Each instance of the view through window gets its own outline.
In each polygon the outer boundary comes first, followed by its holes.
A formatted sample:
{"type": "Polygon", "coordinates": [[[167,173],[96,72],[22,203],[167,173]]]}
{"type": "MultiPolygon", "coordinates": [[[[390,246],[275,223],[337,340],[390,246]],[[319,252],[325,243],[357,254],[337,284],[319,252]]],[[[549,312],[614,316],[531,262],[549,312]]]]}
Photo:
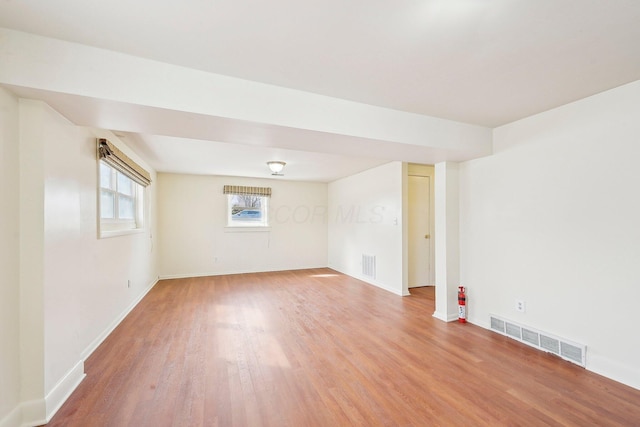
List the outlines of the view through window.
{"type": "Polygon", "coordinates": [[[250,195],[228,194],[228,226],[268,226],[268,197],[255,195],[250,195]]]}

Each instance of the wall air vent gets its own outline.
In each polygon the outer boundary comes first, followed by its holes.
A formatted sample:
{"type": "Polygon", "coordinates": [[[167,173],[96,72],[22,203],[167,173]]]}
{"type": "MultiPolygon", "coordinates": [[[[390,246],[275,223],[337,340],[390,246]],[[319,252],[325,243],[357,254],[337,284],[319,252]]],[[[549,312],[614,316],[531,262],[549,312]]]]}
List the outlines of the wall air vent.
{"type": "Polygon", "coordinates": [[[555,354],[559,354],[560,340],[545,335],[541,335],[540,340],[540,347],[545,350],[555,354]]]}
{"type": "Polygon", "coordinates": [[[504,335],[538,349],[544,351],[555,354],[566,360],[581,366],[585,368],[586,360],[586,346],[582,344],[578,344],[534,329],[527,326],[520,325],[516,323],[494,315],[490,315],[490,329],[502,335],[504,335]]]}
{"type": "Polygon", "coordinates": [[[491,329],[499,332],[503,334],[505,333],[505,323],[503,320],[495,318],[496,317],[491,317],[491,329]]]}
{"type": "Polygon", "coordinates": [[[522,328],[522,340],[529,344],[533,345],[534,346],[539,346],[540,344],[540,334],[534,331],[532,331],[526,328],[522,328]]]}
{"type": "Polygon", "coordinates": [[[566,342],[560,342],[560,353],[563,358],[570,360],[578,364],[582,364],[582,360],[584,355],[584,348],[570,344],[566,342]]]}
{"type": "Polygon", "coordinates": [[[521,340],[521,328],[517,325],[512,323],[506,322],[506,335],[518,340],[521,340]]]}
{"type": "Polygon", "coordinates": [[[376,259],[375,255],[370,255],[362,254],[362,274],[370,278],[375,279],[376,277],[376,259]]]}

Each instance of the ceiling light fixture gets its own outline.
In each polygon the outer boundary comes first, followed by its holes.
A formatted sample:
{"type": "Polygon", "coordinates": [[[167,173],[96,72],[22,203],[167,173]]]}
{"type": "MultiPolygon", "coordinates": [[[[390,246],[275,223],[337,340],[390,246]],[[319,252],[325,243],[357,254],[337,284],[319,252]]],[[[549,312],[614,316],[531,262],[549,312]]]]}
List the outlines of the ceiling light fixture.
{"type": "Polygon", "coordinates": [[[266,163],[269,167],[272,173],[272,175],[277,176],[283,176],[282,171],[283,170],[286,163],[282,161],[270,161],[266,163]]]}

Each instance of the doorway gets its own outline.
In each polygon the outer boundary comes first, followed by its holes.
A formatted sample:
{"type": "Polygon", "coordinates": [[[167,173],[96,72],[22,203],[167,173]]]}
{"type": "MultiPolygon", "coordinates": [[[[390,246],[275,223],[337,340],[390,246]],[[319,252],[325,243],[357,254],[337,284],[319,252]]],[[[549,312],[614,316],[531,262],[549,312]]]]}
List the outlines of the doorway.
{"type": "Polygon", "coordinates": [[[432,199],[434,171],[433,166],[409,164],[408,169],[408,288],[428,286],[433,286],[435,282],[434,277],[434,257],[433,220],[434,216],[432,199]]]}

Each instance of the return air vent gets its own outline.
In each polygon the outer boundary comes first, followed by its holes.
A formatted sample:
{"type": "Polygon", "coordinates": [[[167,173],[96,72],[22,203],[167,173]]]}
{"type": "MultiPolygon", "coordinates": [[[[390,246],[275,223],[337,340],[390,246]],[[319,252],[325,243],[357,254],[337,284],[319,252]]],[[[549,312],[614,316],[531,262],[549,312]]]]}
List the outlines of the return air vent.
{"type": "Polygon", "coordinates": [[[560,343],[560,341],[554,338],[549,337],[542,334],[541,338],[540,347],[541,347],[545,350],[551,352],[555,354],[559,354],[560,353],[559,349],[560,343]]]}
{"type": "Polygon", "coordinates": [[[535,346],[539,346],[540,344],[540,336],[537,332],[533,331],[530,330],[526,328],[522,328],[522,340],[526,342],[535,346]]]}
{"type": "Polygon", "coordinates": [[[375,255],[370,255],[362,254],[362,274],[375,280],[376,274],[376,259],[375,255]]]}
{"type": "Polygon", "coordinates": [[[517,325],[510,323],[506,322],[506,335],[507,335],[518,340],[522,339],[521,338],[521,328],[517,325]]]}
{"type": "Polygon", "coordinates": [[[493,317],[491,317],[491,329],[499,332],[504,334],[505,332],[505,323],[503,320],[493,317]]]}
{"type": "Polygon", "coordinates": [[[566,359],[574,362],[583,366],[584,366],[582,361],[584,353],[584,348],[579,346],[573,345],[565,342],[561,342],[560,345],[561,356],[566,359]]]}
{"type": "Polygon", "coordinates": [[[556,354],[564,359],[584,367],[586,363],[586,346],[581,344],[577,344],[555,336],[516,323],[491,314],[490,318],[491,330],[536,348],[540,350],[556,354]]]}

